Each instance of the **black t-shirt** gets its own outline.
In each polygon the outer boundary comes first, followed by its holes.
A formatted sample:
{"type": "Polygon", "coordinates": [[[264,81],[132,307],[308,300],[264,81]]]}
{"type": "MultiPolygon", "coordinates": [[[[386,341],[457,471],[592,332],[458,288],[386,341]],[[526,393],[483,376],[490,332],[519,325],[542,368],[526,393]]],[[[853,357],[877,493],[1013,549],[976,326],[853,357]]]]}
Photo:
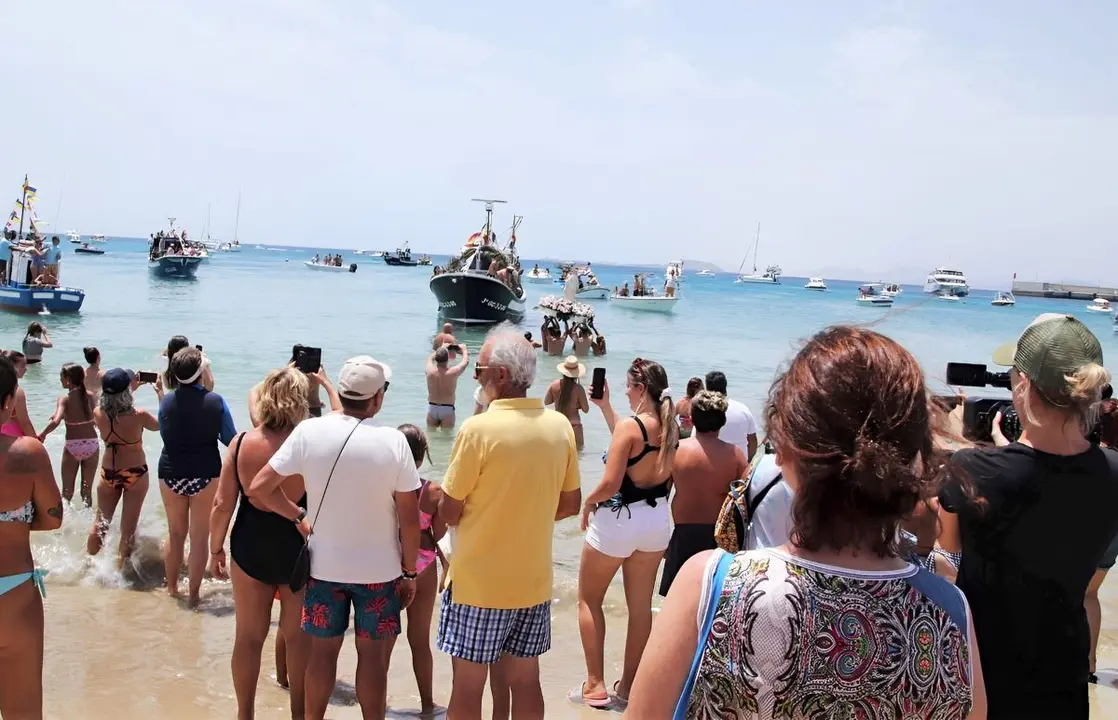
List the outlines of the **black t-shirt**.
{"type": "Polygon", "coordinates": [[[1002,448],[966,449],[955,453],[951,462],[953,479],[939,496],[944,509],[958,514],[963,555],[957,582],[971,606],[985,680],[993,709],[1002,693],[1026,694],[1037,698],[1086,688],[1088,674],[1089,632],[1083,603],[1085,592],[1102,555],[1118,530],[1118,451],[1096,447],[1076,456],[1059,456],[1041,452],[1017,442],[1002,448]],[[963,472],[974,483],[978,496],[986,500],[986,509],[979,509],[964,497],[957,482],[963,472]]]}

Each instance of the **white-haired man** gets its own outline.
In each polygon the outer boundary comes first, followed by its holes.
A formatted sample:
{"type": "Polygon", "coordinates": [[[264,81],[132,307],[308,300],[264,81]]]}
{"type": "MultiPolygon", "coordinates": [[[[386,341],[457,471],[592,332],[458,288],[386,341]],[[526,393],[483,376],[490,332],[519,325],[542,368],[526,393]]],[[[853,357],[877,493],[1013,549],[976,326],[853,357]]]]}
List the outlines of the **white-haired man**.
{"type": "Polygon", "coordinates": [[[449,718],[479,718],[486,679],[492,665],[512,692],[513,717],[544,717],[544,704],[539,679],[538,657],[550,648],[550,605],[552,586],[552,538],[554,521],[579,514],[581,497],[578,457],[572,426],[563,415],[545,408],[541,399],[526,397],[536,369],[536,351],[517,329],[505,324],[491,332],[479,354],[474,375],[490,402],[487,412],[469,417],[458,433],[444,480],[440,516],[456,528],[447,589],[444,594],[438,632],[438,647],[452,656],[454,673],[449,718]]]}

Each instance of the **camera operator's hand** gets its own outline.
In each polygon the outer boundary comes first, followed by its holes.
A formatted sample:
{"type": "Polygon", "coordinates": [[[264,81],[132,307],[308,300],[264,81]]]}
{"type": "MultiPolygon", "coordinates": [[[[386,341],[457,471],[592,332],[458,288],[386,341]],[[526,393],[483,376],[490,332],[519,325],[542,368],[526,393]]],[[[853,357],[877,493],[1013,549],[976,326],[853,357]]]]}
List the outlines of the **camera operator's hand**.
{"type": "Polygon", "coordinates": [[[941,450],[952,451],[972,445],[964,439],[964,417],[966,397],[962,389],[956,389],[957,393],[955,407],[947,413],[943,434],[936,436],[936,444],[941,450]]]}
{"type": "Polygon", "coordinates": [[[1006,438],[1001,429],[1002,415],[1001,411],[997,411],[993,420],[991,428],[991,436],[996,446],[1001,447],[1009,445],[1010,441],[1006,438]]]}

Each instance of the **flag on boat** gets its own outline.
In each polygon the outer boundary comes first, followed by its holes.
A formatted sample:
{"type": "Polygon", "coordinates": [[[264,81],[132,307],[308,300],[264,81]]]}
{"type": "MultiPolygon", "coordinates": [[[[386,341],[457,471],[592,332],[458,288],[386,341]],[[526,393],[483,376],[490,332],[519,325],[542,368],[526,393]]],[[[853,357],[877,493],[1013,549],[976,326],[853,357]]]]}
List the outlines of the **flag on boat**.
{"type": "Polygon", "coordinates": [[[37,192],[36,188],[30,186],[25,184],[24,187],[24,191],[28,199],[34,198],[37,192]]]}

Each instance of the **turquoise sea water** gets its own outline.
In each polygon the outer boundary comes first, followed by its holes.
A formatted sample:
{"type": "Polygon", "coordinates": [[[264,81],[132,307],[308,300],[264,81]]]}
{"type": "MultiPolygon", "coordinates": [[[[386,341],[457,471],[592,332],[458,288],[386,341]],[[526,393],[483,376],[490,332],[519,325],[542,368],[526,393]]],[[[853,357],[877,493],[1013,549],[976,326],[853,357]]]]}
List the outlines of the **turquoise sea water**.
{"type": "MultiPolygon", "coordinates": [[[[248,427],[247,398],[250,388],[270,370],[287,362],[293,343],[323,347],[324,366],[334,376],[345,357],[367,353],[391,365],[394,375],[382,422],[423,424],[427,405],[423,365],[440,324],[428,285],[431,268],[395,268],[345,249],[334,250],[360,266],[356,274],[312,272],[301,264],[321,249],[280,248],[215,254],[192,281],[154,279],[147,272],[145,242],[113,239],[102,256],[74,255],[67,246],[61,271],[64,284],[85,288],[87,298],[81,315],[30,316],[0,312],[0,332],[5,348],[19,348],[28,321],[44,321],[55,344],[23,380],[35,428],[43,428],[61,391],[57,373],[64,362],[82,362],[81,347],[94,344],[102,350],[104,367],[124,366],[139,370],[159,370],[166,364],[160,354],[170,336],[183,333],[212,359],[218,392],[226,397],[239,427],[248,427]]],[[[1013,339],[1037,313],[1052,311],[1074,313],[1098,333],[1108,359],[1118,357],[1110,315],[1086,312],[1085,302],[1020,298],[1014,308],[992,308],[993,291],[976,290],[964,303],[948,303],[923,295],[918,287],[907,287],[890,312],[855,305],[857,282],[829,280],[825,294],[803,289],[804,279],[785,278],[780,286],[737,285],[730,273],[702,279],[688,269],[674,315],[636,312],[598,300],[596,326],[607,336],[609,356],[584,360],[589,367],[604,365],[615,390],[634,356],[658,360],[666,367],[672,387],[682,394],[688,378],[717,368],[728,374],[730,395],[746,402],[758,416],[774,374],[806,337],[834,323],[867,323],[902,342],[922,363],[933,387],[940,391],[947,361],[986,362],[995,346],[1013,339]]],[[[39,536],[38,560],[53,571],[52,582],[107,581],[109,552],[92,566],[84,558],[84,543],[91,516],[85,509],[69,513],[63,532],[39,536]]],[[[601,453],[608,445],[608,430],[594,408],[585,422],[586,442],[582,463],[584,489],[590,490],[601,477],[601,453]]],[[[574,582],[581,536],[574,520],[561,524],[556,531],[557,582],[569,588],[574,582]]],[[[452,433],[436,432],[432,438],[433,466],[422,469],[426,478],[440,479],[451,447],[452,433]]],[[[164,531],[162,507],[153,482],[140,531],[154,538],[164,531]]],[[[610,287],[632,279],[635,268],[595,266],[600,281],[610,287]]],[[[459,423],[472,412],[474,384],[467,373],[458,389],[459,423]]],[[[560,359],[540,355],[535,393],[541,397],[560,359]]],[[[460,328],[455,334],[476,354],[485,330],[460,328]]],[[[562,293],[559,284],[527,285],[530,308],[542,295],[562,293]]],[[[46,441],[58,471],[64,436],[62,427],[46,441]]],[[[155,393],[143,388],[137,391],[137,406],[155,410],[155,393]]],[[[157,433],[144,439],[150,464],[161,449],[157,433]]],[[[538,337],[541,316],[532,309],[522,325],[538,337]]],[[[614,404],[625,402],[615,391],[614,404]]]]}

